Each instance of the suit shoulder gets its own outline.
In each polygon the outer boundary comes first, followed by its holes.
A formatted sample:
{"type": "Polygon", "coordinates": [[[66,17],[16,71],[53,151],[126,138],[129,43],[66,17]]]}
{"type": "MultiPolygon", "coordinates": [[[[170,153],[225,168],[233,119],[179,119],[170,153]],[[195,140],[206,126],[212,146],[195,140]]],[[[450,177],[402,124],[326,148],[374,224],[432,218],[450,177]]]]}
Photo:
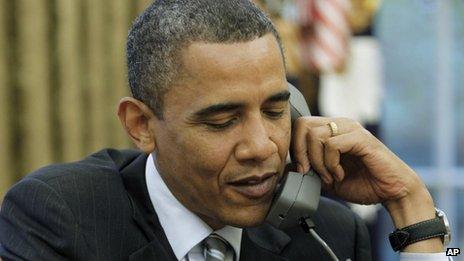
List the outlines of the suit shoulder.
{"type": "Polygon", "coordinates": [[[27,196],[26,191],[34,190],[37,197],[45,195],[51,195],[50,200],[66,204],[78,219],[79,222],[93,215],[93,213],[87,213],[88,206],[92,206],[102,212],[116,211],[116,209],[105,207],[106,204],[118,205],[122,208],[127,208],[128,204],[125,186],[120,171],[127,165],[134,161],[134,159],[142,153],[137,151],[127,150],[123,151],[110,149],[104,149],[88,156],[80,161],[68,163],[50,165],[39,169],[26,176],[9,190],[7,194],[7,198],[14,198],[27,196]]]}
{"type": "MultiPolygon", "coordinates": [[[[66,253],[66,256],[75,256],[78,250],[84,252],[90,261],[99,259],[92,256],[96,249],[106,250],[106,246],[118,245],[111,249],[117,249],[125,237],[138,239],[130,242],[134,246],[144,241],[132,220],[132,208],[120,171],[133,162],[140,152],[110,150],[106,149],[93,154],[78,162],[50,165],[33,172],[12,187],[5,196],[0,214],[0,244],[19,252],[28,247],[32,250],[28,254],[36,257],[47,252],[49,248],[61,253],[66,253]],[[30,240],[24,240],[24,235],[30,235],[30,240]]],[[[49,256],[42,260],[55,260],[60,259],[49,256]]],[[[35,259],[29,256],[24,258],[28,260],[35,259]]],[[[0,246],[0,255],[4,254],[0,246]]]]}
{"type": "Polygon", "coordinates": [[[328,216],[341,215],[347,218],[351,219],[357,217],[353,211],[347,206],[339,202],[329,198],[323,197],[321,197],[318,208],[317,213],[323,216],[328,216]]]}
{"type": "Polygon", "coordinates": [[[140,151],[132,150],[103,149],[90,155],[79,161],[67,163],[61,163],[49,165],[36,170],[26,176],[24,179],[28,179],[30,178],[37,179],[43,182],[48,183],[56,179],[65,179],[71,177],[75,179],[97,178],[100,176],[104,176],[116,173],[142,153],[140,151]]]}
{"type": "Polygon", "coordinates": [[[314,216],[313,220],[316,225],[316,230],[326,237],[327,240],[334,244],[338,242],[362,242],[369,241],[369,236],[367,228],[363,220],[348,207],[328,198],[321,197],[320,204],[318,210],[314,216]]]}
{"type": "Polygon", "coordinates": [[[316,213],[313,218],[315,223],[322,227],[339,228],[347,232],[350,231],[354,232],[358,224],[363,222],[350,208],[334,200],[325,197],[321,197],[318,209],[316,213]]]}
{"type": "Polygon", "coordinates": [[[103,191],[108,191],[112,190],[121,192],[125,190],[122,178],[120,174],[120,170],[133,161],[141,152],[130,150],[123,151],[110,149],[105,149],[92,154],[79,161],[68,163],[55,164],[43,167],[33,172],[26,176],[12,187],[10,191],[17,190],[22,187],[27,187],[33,184],[37,185],[40,183],[49,189],[54,192],[71,205],[81,202],[91,202],[101,195],[103,191]]]}

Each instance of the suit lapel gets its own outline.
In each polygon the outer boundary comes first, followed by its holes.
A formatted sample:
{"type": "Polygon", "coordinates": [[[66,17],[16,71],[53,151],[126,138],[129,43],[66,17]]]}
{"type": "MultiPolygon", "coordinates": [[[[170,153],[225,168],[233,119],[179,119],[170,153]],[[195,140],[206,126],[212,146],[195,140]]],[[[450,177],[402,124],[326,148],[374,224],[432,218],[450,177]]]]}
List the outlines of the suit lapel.
{"type": "Polygon", "coordinates": [[[289,260],[280,255],[285,247],[290,243],[291,239],[286,233],[273,227],[267,223],[255,228],[250,228],[244,229],[244,232],[242,236],[242,245],[240,255],[240,260],[278,260],[282,261],[284,260],[289,260]]]}
{"type": "Polygon", "coordinates": [[[145,174],[145,168],[148,155],[146,154],[142,154],[120,171],[120,172],[132,206],[132,216],[134,220],[145,235],[148,241],[148,243],[130,256],[130,260],[176,260],[174,253],[159,222],[158,218],[151,202],[146,185],[145,174]]]}
{"type": "Polygon", "coordinates": [[[167,249],[163,247],[162,246],[162,242],[161,242],[156,238],[148,244],[138,250],[130,255],[129,258],[130,261],[135,261],[158,260],[177,260],[172,251],[171,248],[167,249]]]}

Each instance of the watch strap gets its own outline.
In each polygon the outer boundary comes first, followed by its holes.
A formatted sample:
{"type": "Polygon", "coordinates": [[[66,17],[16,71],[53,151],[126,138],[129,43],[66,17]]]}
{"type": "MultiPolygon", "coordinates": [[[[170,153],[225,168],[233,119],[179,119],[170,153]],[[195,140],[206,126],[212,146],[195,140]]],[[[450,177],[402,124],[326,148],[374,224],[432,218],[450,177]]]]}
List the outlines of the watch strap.
{"type": "Polygon", "coordinates": [[[408,245],[420,241],[425,240],[436,237],[443,237],[447,232],[446,227],[443,221],[440,217],[436,217],[436,218],[424,221],[399,229],[397,229],[389,235],[389,240],[392,247],[394,251],[398,251],[403,249],[408,245]]]}

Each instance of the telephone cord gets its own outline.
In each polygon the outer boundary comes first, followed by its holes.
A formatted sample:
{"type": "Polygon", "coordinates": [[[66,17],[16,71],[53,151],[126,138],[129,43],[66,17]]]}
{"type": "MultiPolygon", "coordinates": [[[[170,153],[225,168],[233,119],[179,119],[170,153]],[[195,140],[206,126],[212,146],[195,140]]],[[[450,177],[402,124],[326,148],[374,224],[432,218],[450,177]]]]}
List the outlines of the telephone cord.
{"type": "Polygon", "coordinates": [[[315,226],[313,222],[308,218],[301,218],[300,220],[300,224],[303,230],[307,233],[308,233],[321,245],[331,258],[331,259],[335,261],[339,261],[339,260],[333,251],[323,239],[318,235],[314,229],[315,226]]]}

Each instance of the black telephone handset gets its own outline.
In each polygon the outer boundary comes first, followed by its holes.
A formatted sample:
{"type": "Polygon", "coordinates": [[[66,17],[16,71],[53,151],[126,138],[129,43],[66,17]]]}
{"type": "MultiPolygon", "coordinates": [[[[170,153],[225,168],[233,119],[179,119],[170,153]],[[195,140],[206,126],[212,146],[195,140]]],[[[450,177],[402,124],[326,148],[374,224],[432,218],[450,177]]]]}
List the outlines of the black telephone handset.
{"type": "MultiPolygon", "coordinates": [[[[266,218],[267,222],[276,227],[281,229],[298,225],[300,222],[301,218],[307,218],[314,214],[317,209],[319,203],[321,187],[321,182],[319,177],[312,169],[307,173],[303,174],[295,172],[289,170],[291,162],[287,166],[283,177],[276,189],[277,190],[275,195],[269,212],[266,218]]],[[[302,94],[292,85],[288,84],[290,93],[291,117],[292,125],[298,117],[305,116],[310,116],[309,108],[302,94]]]]}

